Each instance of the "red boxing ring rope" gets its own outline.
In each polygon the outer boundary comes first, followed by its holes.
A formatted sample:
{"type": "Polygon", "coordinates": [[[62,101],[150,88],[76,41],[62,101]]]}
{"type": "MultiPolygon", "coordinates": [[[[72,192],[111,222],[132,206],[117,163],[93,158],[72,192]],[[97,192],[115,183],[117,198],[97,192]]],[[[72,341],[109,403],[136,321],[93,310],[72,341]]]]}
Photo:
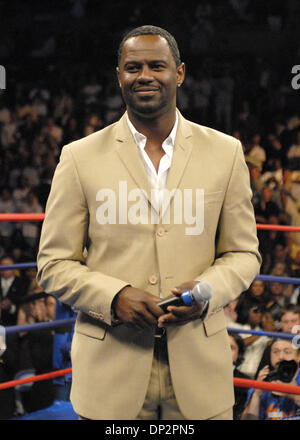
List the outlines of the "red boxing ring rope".
{"type": "Polygon", "coordinates": [[[52,372],[25,378],[24,379],[14,380],[7,382],[1,383],[0,386],[0,390],[11,388],[22,384],[41,381],[44,380],[50,379],[64,375],[69,374],[72,372],[72,368],[66,368],[68,369],[59,370],[52,372]]]}
{"type": "MultiPolygon", "coordinates": [[[[234,378],[233,381],[235,386],[239,387],[248,388],[253,388],[272,391],[276,391],[284,393],[300,395],[300,386],[296,386],[284,384],[266,382],[254,380],[238,378],[234,378]]],[[[0,384],[0,390],[11,388],[22,384],[41,381],[68,374],[72,373],[72,368],[68,368],[66,369],[59,370],[52,372],[43,374],[25,378],[24,379],[14,380],[0,384]]]]}
{"type": "Polygon", "coordinates": [[[26,221],[43,221],[45,217],[45,213],[0,213],[0,222],[5,222],[9,221],[13,222],[26,221]]]}
{"type": "MultiPolygon", "coordinates": [[[[0,222],[5,222],[9,221],[13,222],[26,221],[43,221],[45,217],[45,213],[0,213],[0,222]]],[[[284,232],[300,232],[300,227],[294,226],[279,225],[265,224],[257,224],[257,230],[281,231],[284,232]]]]}

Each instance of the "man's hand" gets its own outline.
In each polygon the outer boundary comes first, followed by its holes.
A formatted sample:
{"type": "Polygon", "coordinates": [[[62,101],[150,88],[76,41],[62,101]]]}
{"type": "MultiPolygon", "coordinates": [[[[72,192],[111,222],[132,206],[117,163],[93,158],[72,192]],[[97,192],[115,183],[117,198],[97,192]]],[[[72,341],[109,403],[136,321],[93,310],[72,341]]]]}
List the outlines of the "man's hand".
{"type": "MultiPolygon", "coordinates": [[[[257,377],[257,381],[264,381],[266,377],[267,377],[270,372],[270,368],[269,365],[264,366],[259,372],[257,377]]],[[[264,391],[265,390],[259,389],[255,389],[254,393],[260,398],[264,391]]]]}
{"type": "Polygon", "coordinates": [[[114,299],[112,306],[117,317],[124,323],[132,325],[140,329],[155,327],[157,324],[157,318],[165,312],[156,304],[161,301],[161,299],[145,291],[129,286],[127,286],[118,293],[114,299]]]}
{"type": "MultiPolygon", "coordinates": [[[[183,325],[193,320],[200,318],[202,313],[202,305],[198,304],[197,305],[187,306],[169,306],[167,309],[169,313],[164,314],[158,318],[158,327],[164,327],[178,325],[183,325]]],[[[199,282],[196,281],[190,281],[184,283],[177,287],[171,290],[174,295],[179,296],[186,290],[192,290],[194,286],[199,282]]]]}

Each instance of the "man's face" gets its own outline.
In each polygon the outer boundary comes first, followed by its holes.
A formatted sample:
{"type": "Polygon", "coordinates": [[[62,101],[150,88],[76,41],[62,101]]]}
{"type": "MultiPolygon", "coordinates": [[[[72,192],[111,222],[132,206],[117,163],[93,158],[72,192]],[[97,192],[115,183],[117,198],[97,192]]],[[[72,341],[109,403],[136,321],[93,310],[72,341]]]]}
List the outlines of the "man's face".
{"type": "Polygon", "coordinates": [[[120,65],[117,69],[118,80],[128,112],[142,118],[155,118],[170,111],[175,110],[176,104],[176,92],[178,85],[182,83],[184,79],[184,63],[177,67],[174,58],[167,42],[163,37],[156,35],[144,35],[128,39],[124,44],[120,65]]]}
{"type": "Polygon", "coordinates": [[[270,288],[272,295],[277,296],[278,296],[282,295],[283,291],[283,285],[281,283],[275,282],[273,283],[271,283],[270,288]]]}
{"type": "Polygon", "coordinates": [[[295,313],[291,311],[284,314],[281,319],[281,330],[286,333],[292,333],[293,326],[300,325],[300,317],[298,313],[295,313]]]}
{"type": "Polygon", "coordinates": [[[271,364],[274,368],[277,368],[279,363],[284,360],[285,361],[295,360],[298,363],[300,359],[299,351],[294,348],[293,349],[292,343],[291,341],[285,340],[278,340],[272,345],[270,358],[271,364]]]}
{"type": "Polygon", "coordinates": [[[264,282],[259,280],[255,280],[257,281],[254,281],[252,287],[251,286],[251,291],[254,296],[261,296],[264,291],[264,282]]]}
{"type": "Polygon", "coordinates": [[[229,334],[230,345],[232,353],[232,357],[233,363],[237,360],[239,352],[239,348],[234,338],[230,335],[229,334]]]}
{"type": "Polygon", "coordinates": [[[262,312],[257,308],[259,307],[253,307],[249,310],[248,321],[249,323],[255,325],[259,325],[261,322],[262,316],[262,312]]]}
{"type": "MultiPolygon", "coordinates": [[[[3,270],[1,271],[0,272],[0,276],[4,278],[4,279],[8,279],[12,277],[14,274],[14,270],[3,270]]],[[[1,266],[7,266],[12,265],[15,263],[9,258],[3,258],[0,263],[1,266]]]]}

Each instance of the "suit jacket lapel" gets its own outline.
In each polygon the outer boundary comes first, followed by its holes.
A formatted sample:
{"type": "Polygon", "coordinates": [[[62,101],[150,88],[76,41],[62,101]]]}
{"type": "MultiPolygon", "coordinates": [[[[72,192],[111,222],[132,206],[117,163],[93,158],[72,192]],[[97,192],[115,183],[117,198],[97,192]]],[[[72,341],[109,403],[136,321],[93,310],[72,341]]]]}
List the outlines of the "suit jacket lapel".
{"type": "MultiPolygon", "coordinates": [[[[137,185],[137,188],[142,189],[146,196],[147,200],[151,205],[151,186],[147,175],[135,141],[130,130],[126,120],[126,112],[118,123],[117,128],[116,137],[117,141],[122,143],[122,147],[117,149],[117,153],[133,179],[137,185]]],[[[156,208],[154,205],[153,207],[155,210],[156,208]]]]}
{"type": "MultiPolygon", "coordinates": [[[[126,112],[116,126],[116,140],[123,143],[122,147],[117,149],[117,153],[125,166],[136,183],[138,188],[143,189],[148,201],[158,214],[157,208],[151,197],[151,187],[135,141],[129,128],[126,119],[126,112]]],[[[160,220],[168,208],[174,196],[174,191],[178,187],[186,166],[189,160],[192,149],[191,137],[192,133],[190,126],[178,111],[179,120],[174,149],[171,167],[169,173],[166,186],[166,193],[171,192],[171,197],[165,196],[165,201],[163,204],[161,212],[159,216],[160,220]]]]}
{"type": "Polygon", "coordinates": [[[162,209],[160,215],[161,219],[169,207],[174,197],[174,191],[177,189],[182,177],[187,164],[189,160],[192,149],[192,144],[191,139],[192,135],[192,131],[188,123],[178,111],[179,121],[177,133],[175,143],[171,167],[169,173],[166,186],[166,192],[162,206],[162,209]]]}

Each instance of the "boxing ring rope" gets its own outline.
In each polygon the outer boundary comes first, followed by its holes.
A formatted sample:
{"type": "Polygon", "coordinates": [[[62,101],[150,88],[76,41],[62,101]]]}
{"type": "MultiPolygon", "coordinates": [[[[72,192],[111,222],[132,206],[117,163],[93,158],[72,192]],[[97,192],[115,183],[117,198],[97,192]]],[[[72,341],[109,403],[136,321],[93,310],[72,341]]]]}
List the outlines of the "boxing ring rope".
{"type": "MultiPolygon", "coordinates": [[[[237,378],[233,378],[234,385],[239,387],[252,388],[300,395],[300,387],[291,385],[266,382],[248,379],[237,378]]],[[[76,318],[65,319],[48,322],[44,322],[19,326],[13,326],[5,327],[5,333],[8,334],[23,332],[34,331],[47,328],[54,328],[74,324],[76,318]]],[[[72,367],[67,369],[59,370],[43,374],[3,383],[0,384],[0,390],[11,388],[24,383],[36,382],[61,376],[72,373],[72,367]]],[[[0,222],[43,221],[45,217],[45,213],[0,213],[0,222]]],[[[227,332],[248,333],[253,335],[266,336],[273,338],[292,339],[297,335],[287,333],[271,332],[233,328],[228,327],[227,332]]],[[[254,279],[269,282],[278,282],[288,284],[300,284],[300,278],[294,278],[263,275],[259,275],[254,279]]],[[[292,226],[277,225],[257,224],[257,230],[263,230],[289,232],[300,232],[300,227],[292,226]]],[[[29,263],[21,263],[17,264],[0,266],[0,270],[19,270],[38,267],[34,261],[29,263]]]]}
{"type": "MultiPolygon", "coordinates": [[[[274,391],[291,394],[300,395],[300,387],[291,385],[271,383],[248,379],[237,378],[233,378],[233,382],[235,386],[239,387],[248,388],[253,388],[271,391],[274,391]]],[[[7,382],[0,384],[0,390],[11,388],[22,384],[36,382],[50,379],[72,373],[72,368],[65,369],[59,370],[52,372],[43,374],[12,381],[7,382]]]]}
{"type": "Polygon", "coordinates": [[[36,221],[43,221],[45,217],[45,213],[1,213],[0,216],[0,222],[8,222],[8,221],[12,222],[31,221],[29,222],[36,221]]]}
{"type": "MultiPolygon", "coordinates": [[[[45,217],[45,213],[0,213],[0,222],[6,222],[10,221],[14,222],[25,221],[43,221],[45,217]]],[[[283,225],[263,224],[257,224],[257,230],[267,230],[287,232],[300,232],[300,227],[294,226],[283,225]]]]}
{"type": "MultiPolygon", "coordinates": [[[[249,379],[233,378],[234,385],[239,387],[250,388],[255,388],[264,390],[275,391],[292,394],[296,394],[300,395],[300,387],[298,386],[265,382],[249,379]]],[[[5,327],[5,333],[9,334],[21,332],[36,331],[41,329],[61,327],[75,323],[76,318],[70,318],[68,319],[63,319],[50,322],[45,322],[33,324],[29,324],[20,326],[13,326],[5,327]]],[[[5,382],[0,384],[0,390],[14,387],[22,384],[50,379],[72,373],[72,368],[66,368],[68,369],[59,370],[39,375],[29,377],[22,379],[5,382]]],[[[227,327],[227,332],[246,333],[257,335],[272,337],[279,337],[283,339],[293,339],[296,335],[288,333],[272,332],[250,330],[227,327]]]]}

